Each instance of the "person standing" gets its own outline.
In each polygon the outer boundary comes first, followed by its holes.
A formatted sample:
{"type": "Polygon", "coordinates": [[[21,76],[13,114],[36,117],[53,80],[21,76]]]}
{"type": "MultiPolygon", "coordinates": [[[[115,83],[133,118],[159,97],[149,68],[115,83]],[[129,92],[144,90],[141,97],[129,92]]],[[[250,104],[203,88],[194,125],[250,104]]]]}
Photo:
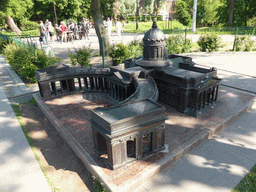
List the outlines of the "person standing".
{"type": "Polygon", "coordinates": [[[49,20],[48,27],[50,39],[51,42],[53,42],[53,39],[52,39],[54,35],[54,29],[51,22],[49,20]]]}
{"type": "Polygon", "coordinates": [[[117,18],[116,26],[116,30],[119,38],[121,38],[122,26],[122,24],[119,18],[117,18]]]}
{"type": "Polygon", "coordinates": [[[112,22],[108,16],[107,19],[107,23],[106,21],[107,31],[109,38],[111,38],[112,24],[112,22]]]}
{"type": "Polygon", "coordinates": [[[66,39],[66,28],[67,28],[64,22],[61,22],[61,26],[60,27],[62,32],[61,43],[63,42],[63,39],[66,39]]]}
{"type": "Polygon", "coordinates": [[[46,38],[48,42],[49,34],[49,27],[48,29],[49,24],[49,20],[47,18],[45,24],[46,34],[46,38]]]}
{"type": "Polygon", "coordinates": [[[40,41],[43,41],[44,46],[46,44],[48,44],[48,42],[46,36],[46,31],[45,27],[42,20],[41,22],[40,20],[39,24],[38,29],[39,27],[40,37],[40,41]]]}

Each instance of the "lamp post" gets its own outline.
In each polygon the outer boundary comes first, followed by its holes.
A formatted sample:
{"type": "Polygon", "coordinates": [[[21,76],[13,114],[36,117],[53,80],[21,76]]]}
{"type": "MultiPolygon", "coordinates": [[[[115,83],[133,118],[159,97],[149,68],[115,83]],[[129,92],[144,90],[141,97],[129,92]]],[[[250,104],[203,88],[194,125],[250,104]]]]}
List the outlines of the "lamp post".
{"type": "Polygon", "coordinates": [[[196,22],[197,8],[197,0],[194,0],[193,9],[193,14],[192,29],[192,33],[196,32],[196,22]]]}
{"type": "Polygon", "coordinates": [[[136,0],[136,30],[138,30],[138,17],[137,19],[138,15],[138,0],[136,0]]]}

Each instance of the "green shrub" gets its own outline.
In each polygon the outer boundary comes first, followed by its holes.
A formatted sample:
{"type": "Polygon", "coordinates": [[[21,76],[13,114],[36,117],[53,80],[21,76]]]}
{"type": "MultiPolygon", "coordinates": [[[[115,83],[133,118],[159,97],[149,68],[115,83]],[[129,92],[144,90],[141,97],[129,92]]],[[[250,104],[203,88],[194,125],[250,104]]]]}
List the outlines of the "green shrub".
{"type": "Polygon", "coordinates": [[[248,26],[255,27],[256,25],[256,17],[252,17],[254,18],[249,19],[247,23],[248,26]]]}
{"type": "Polygon", "coordinates": [[[14,54],[18,49],[18,45],[14,42],[11,43],[6,45],[2,52],[5,58],[5,59],[9,64],[14,63],[15,63],[15,59],[14,54]]]}
{"type": "Polygon", "coordinates": [[[93,49],[90,48],[90,45],[89,47],[83,46],[79,48],[74,48],[74,52],[72,52],[69,48],[68,54],[72,65],[74,66],[79,64],[81,66],[88,67],[92,58],[92,55],[93,49]]]}
{"type": "Polygon", "coordinates": [[[143,47],[143,42],[144,41],[135,39],[133,40],[127,45],[130,46],[134,45],[135,46],[139,46],[143,47]]]}
{"type": "Polygon", "coordinates": [[[0,38],[0,52],[1,54],[4,48],[5,50],[5,47],[9,44],[13,42],[13,39],[8,36],[4,35],[1,35],[0,38]]]}
{"type": "Polygon", "coordinates": [[[220,38],[218,35],[218,34],[213,33],[210,33],[206,34],[202,34],[199,39],[197,43],[198,43],[199,46],[201,51],[205,52],[209,52],[216,51],[221,47],[221,43],[220,38]]]}
{"type": "MultiPolygon", "coordinates": [[[[22,77],[24,77],[30,81],[32,82],[36,82],[35,74],[36,76],[35,70],[37,70],[39,68],[32,62],[36,60],[36,56],[27,49],[27,47],[23,46],[17,46],[19,47],[10,53],[13,54],[13,58],[15,59],[9,60],[8,61],[8,62],[16,73],[22,77]]],[[[6,55],[6,51],[5,54],[3,55],[6,55]]]]}
{"type": "Polygon", "coordinates": [[[251,38],[251,36],[244,35],[246,36],[236,36],[235,47],[234,51],[251,51],[253,47],[254,43],[254,42],[251,38]]]}
{"type": "Polygon", "coordinates": [[[26,35],[31,36],[29,35],[34,36],[40,36],[40,33],[38,29],[34,29],[36,30],[22,31],[22,35],[26,35]]]}
{"type": "Polygon", "coordinates": [[[167,45],[167,50],[168,54],[176,54],[190,52],[192,48],[192,44],[190,39],[185,39],[185,37],[181,35],[172,35],[174,36],[169,36],[166,41],[167,45]]]}
{"type": "Polygon", "coordinates": [[[60,58],[53,56],[51,53],[47,55],[43,50],[39,49],[36,50],[36,55],[37,57],[35,61],[34,62],[35,65],[38,66],[39,69],[49,67],[55,65],[55,63],[59,61],[60,59],[60,58]]]}
{"type": "Polygon", "coordinates": [[[119,64],[123,62],[121,61],[131,58],[135,58],[141,55],[142,55],[142,51],[143,49],[142,45],[138,40],[134,40],[127,45],[121,42],[121,43],[111,45],[109,49],[109,55],[112,59],[112,62],[114,66],[118,65],[119,64]]]}
{"type": "Polygon", "coordinates": [[[123,43],[119,43],[117,44],[112,44],[109,49],[108,53],[111,58],[112,58],[112,62],[114,66],[118,65],[118,64],[122,63],[122,61],[126,59],[128,54],[128,50],[126,45],[123,43]]]}
{"type": "Polygon", "coordinates": [[[24,30],[34,30],[38,29],[38,25],[39,25],[37,22],[28,20],[26,19],[25,18],[22,22],[22,27],[21,28],[22,32],[24,30]]]}
{"type": "Polygon", "coordinates": [[[21,77],[25,78],[29,81],[33,83],[37,82],[35,77],[36,73],[35,70],[42,68],[53,66],[59,59],[60,58],[54,57],[51,55],[46,55],[43,50],[37,48],[30,45],[23,44],[17,45],[17,43],[13,42],[9,44],[8,44],[3,51],[3,54],[6,60],[10,65],[15,72],[21,77]]]}

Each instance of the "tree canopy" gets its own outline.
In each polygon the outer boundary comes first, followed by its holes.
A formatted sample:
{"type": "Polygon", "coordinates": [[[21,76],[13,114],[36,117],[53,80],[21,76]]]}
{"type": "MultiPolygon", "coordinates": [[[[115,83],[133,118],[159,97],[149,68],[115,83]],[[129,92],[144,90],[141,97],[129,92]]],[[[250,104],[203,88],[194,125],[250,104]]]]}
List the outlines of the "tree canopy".
{"type": "MultiPolygon", "coordinates": [[[[92,14],[90,8],[91,0],[1,0],[0,13],[0,25],[6,22],[6,17],[13,18],[14,22],[21,26],[24,20],[38,21],[41,20],[45,21],[47,19],[53,21],[55,24],[55,11],[59,23],[64,20],[72,19],[76,22],[81,21],[83,17],[92,19],[92,14]]],[[[197,7],[197,26],[208,26],[210,25],[221,24],[225,26],[247,26],[249,21],[255,18],[256,10],[256,0],[198,0],[197,7]]],[[[115,19],[117,17],[124,19],[128,18],[128,16],[135,15],[136,7],[136,0],[99,0],[100,4],[100,12],[103,18],[110,17],[115,19]]],[[[190,25],[192,20],[193,8],[193,0],[175,0],[176,11],[175,15],[178,20],[185,25],[190,25]]],[[[164,3],[169,3],[165,0],[138,0],[140,6],[141,13],[154,14],[159,14],[164,3]]]]}
{"type": "MultiPolygon", "coordinates": [[[[256,0],[198,0],[197,5],[197,25],[201,26],[205,26],[217,24],[228,25],[228,23],[228,22],[232,22],[232,24],[229,24],[231,26],[247,26],[247,21],[256,16],[256,0]]],[[[175,0],[176,8],[176,17],[179,21],[185,25],[188,25],[193,13],[193,0],[175,0]]]]}
{"type": "Polygon", "coordinates": [[[34,4],[33,1],[34,0],[3,0],[1,1],[0,12],[0,16],[3,17],[8,16],[12,17],[15,21],[20,21],[26,17],[29,17],[28,9],[32,8],[34,4]]]}

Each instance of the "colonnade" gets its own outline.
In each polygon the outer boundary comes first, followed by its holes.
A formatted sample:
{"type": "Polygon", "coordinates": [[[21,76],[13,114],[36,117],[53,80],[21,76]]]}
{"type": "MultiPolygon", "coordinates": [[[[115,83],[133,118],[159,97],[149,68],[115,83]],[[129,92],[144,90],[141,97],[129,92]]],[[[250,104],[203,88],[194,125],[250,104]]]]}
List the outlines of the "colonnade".
{"type": "Polygon", "coordinates": [[[90,75],[91,76],[86,76],[63,79],[57,80],[52,81],[52,80],[42,82],[38,81],[39,88],[41,96],[42,97],[46,99],[50,98],[64,95],[69,94],[76,92],[106,92],[112,97],[117,100],[122,101],[126,99],[131,96],[134,92],[136,87],[132,84],[134,83],[126,84],[121,84],[110,80],[110,77],[101,75],[94,76],[90,75]]]}
{"type": "Polygon", "coordinates": [[[112,97],[117,100],[122,101],[129,97],[130,96],[134,93],[135,89],[134,85],[132,83],[127,85],[116,84],[113,82],[108,82],[108,94],[112,97]]]}
{"type": "Polygon", "coordinates": [[[203,90],[197,93],[196,94],[194,103],[192,105],[193,107],[196,111],[201,109],[205,108],[206,105],[210,105],[210,103],[212,103],[217,100],[218,94],[219,85],[215,85],[217,86],[214,86],[206,90],[203,90]]]}

